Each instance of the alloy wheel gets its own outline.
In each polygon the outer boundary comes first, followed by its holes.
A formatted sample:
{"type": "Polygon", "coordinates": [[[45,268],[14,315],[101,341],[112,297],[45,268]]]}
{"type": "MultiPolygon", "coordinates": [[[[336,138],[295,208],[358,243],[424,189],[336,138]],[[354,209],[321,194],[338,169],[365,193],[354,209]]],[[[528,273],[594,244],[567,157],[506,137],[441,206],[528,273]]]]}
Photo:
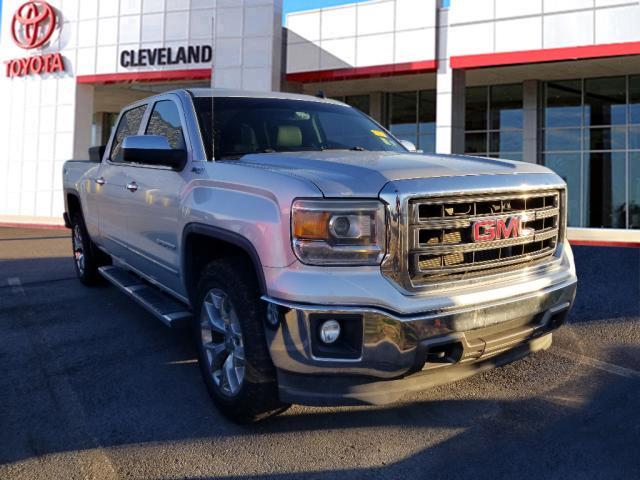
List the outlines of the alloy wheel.
{"type": "Polygon", "coordinates": [[[224,395],[235,396],[240,390],[243,384],[245,371],[244,344],[238,316],[227,294],[219,289],[212,289],[205,296],[201,312],[201,322],[200,326],[202,346],[204,350],[209,371],[214,383],[224,395]]]}
{"type": "Polygon", "coordinates": [[[83,240],[81,228],[79,224],[74,225],[72,241],[73,245],[74,260],[76,264],[78,271],[80,275],[84,274],[85,268],[85,257],[83,240]]]}

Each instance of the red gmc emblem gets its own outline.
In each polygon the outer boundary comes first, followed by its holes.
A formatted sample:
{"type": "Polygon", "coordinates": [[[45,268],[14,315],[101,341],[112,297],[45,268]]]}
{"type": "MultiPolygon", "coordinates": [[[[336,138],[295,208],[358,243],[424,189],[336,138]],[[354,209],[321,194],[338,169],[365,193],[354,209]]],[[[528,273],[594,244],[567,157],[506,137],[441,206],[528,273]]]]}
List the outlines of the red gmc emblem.
{"type": "Polygon", "coordinates": [[[515,216],[502,219],[490,219],[478,221],[473,223],[473,242],[485,242],[519,237],[521,233],[521,219],[515,216]]]}
{"type": "Polygon", "coordinates": [[[54,10],[46,1],[29,1],[20,6],[16,11],[11,22],[11,34],[14,41],[18,46],[24,49],[33,49],[43,46],[51,37],[56,27],[56,15],[54,10]]]}

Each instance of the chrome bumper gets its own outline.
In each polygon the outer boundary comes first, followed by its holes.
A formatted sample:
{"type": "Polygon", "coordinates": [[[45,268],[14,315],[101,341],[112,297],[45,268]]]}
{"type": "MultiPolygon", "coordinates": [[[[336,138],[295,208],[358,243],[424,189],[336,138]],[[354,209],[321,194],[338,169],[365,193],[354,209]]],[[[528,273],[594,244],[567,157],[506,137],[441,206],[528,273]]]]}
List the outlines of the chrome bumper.
{"type": "Polygon", "coordinates": [[[322,406],[347,405],[381,405],[395,402],[408,393],[463,379],[515,361],[537,351],[548,349],[552,342],[552,333],[533,338],[497,355],[471,363],[463,363],[444,368],[428,369],[397,379],[382,381],[365,376],[321,375],[304,375],[278,371],[279,392],[280,398],[283,402],[322,406]]]}
{"type": "MultiPolygon", "coordinates": [[[[577,279],[573,276],[566,281],[529,294],[457,310],[428,312],[414,315],[401,315],[374,307],[342,307],[299,304],[263,296],[264,301],[279,306],[279,324],[266,327],[267,339],[273,362],[282,378],[281,387],[290,392],[292,379],[299,375],[305,377],[344,376],[365,377],[375,381],[397,379],[418,372],[422,375],[462,365],[482,362],[541,339],[562,324],[574,301],[577,279]],[[323,358],[313,354],[313,343],[317,341],[317,332],[311,328],[311,317],[318,315],[344,315],[362,319],[362,342],[360,355],[356,358],[323,358]]],[[[308,398],[302,403],[317,403],[308,398]]]]}

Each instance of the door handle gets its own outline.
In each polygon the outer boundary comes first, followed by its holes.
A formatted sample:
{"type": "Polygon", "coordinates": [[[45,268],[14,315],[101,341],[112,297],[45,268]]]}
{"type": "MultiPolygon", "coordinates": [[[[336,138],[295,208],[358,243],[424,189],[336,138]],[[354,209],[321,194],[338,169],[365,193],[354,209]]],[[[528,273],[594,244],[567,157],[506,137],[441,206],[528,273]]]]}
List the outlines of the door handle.
{"type": "Polygon", "coordinates": [[[126,187],[129,191],[134,192],[138,190],[138,186],[136,182],[134,181],[135,182],[128,183],[126,186],[126,187]]]}
{"type": "Polygon", "coordinates": [[[104,178],[102,177],[95,179],[95,183],[99,185],[104,185],[106,182],[104,178]]]}

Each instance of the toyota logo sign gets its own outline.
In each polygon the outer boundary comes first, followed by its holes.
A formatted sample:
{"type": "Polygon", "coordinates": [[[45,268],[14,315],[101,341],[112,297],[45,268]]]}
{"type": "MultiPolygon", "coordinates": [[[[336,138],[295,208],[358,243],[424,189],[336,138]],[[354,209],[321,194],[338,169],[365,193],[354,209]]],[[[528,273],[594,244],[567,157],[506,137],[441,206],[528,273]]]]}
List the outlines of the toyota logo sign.
{"type": "Polygon", "coordinates": [[[56,26],[56,15],[54,10],[46,1],[28,1],[18,8],[13,17],[11,25],[11,32],[14,42],[20,47],[24,49],[32,49],[40,47],[46,43],[51,38],[56,26]]]}
{"type": "MultiPolygon", "coordinates": [[[[16,10],[11,23],[11,34],[14,41],[20,48],[31,50],[41,47],[49,41],[57,25],[56,11],[47,2],[34,0],[24,3],[16,10]]],[[[6,76],[10,78],[38,74],[51,74],[65,71],[64,57],[58,52],[41,55],[31,55],[25,58],[19,58],[4,61],[6,68],[6,76]]]]}

